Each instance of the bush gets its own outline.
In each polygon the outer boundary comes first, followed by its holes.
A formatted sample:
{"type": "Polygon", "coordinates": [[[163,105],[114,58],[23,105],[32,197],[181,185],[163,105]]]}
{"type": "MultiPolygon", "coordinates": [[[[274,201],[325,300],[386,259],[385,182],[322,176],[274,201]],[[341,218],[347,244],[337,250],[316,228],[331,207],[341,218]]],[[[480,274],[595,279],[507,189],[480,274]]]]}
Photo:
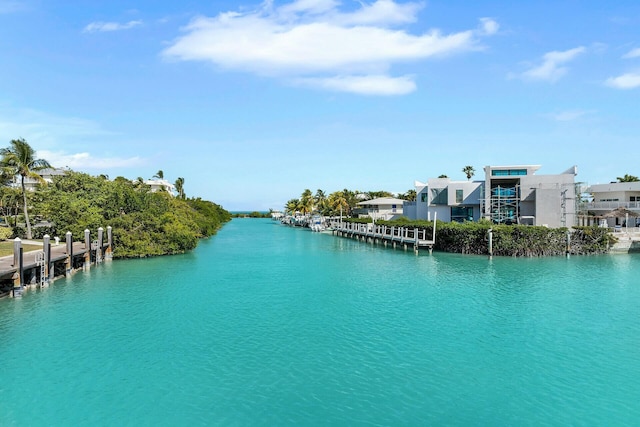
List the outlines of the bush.
{"type": "Polygon", "coordinates": [[[13,232],[11,228],[7,227],[0,227],[0,240],[6,240],[12,237],[13,236],[13,232]]]}

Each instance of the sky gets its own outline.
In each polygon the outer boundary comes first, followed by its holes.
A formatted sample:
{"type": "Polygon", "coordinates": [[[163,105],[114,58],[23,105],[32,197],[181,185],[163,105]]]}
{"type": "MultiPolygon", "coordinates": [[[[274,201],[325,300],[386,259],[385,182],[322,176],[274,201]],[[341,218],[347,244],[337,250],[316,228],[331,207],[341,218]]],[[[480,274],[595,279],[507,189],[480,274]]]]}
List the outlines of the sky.
{"type": "Polygon", "coordinates": [[[417,182],[444,174],[453,179],[467,179],[461,169],[469,164],[476,169],[475,179],[483,179],[485,165],[542,165],[537,174],[556,174],[578,165],[577,181],[593,184],[610,182],[625,174],[640,176],[640,3],[636,0],[601,1],[557,0],[516,1],[462,0],[396,1],[392,0],[182,1],[0,0],[0,147],[9,146],[11,139],[23,138],[51,165],[97,175],[151,178],[159,169],[170,182],[182,176],[186,195],[211,200],[229,210],[278,210],[306,189],[330,192],[341,190],[407,192],[417,182]]]}

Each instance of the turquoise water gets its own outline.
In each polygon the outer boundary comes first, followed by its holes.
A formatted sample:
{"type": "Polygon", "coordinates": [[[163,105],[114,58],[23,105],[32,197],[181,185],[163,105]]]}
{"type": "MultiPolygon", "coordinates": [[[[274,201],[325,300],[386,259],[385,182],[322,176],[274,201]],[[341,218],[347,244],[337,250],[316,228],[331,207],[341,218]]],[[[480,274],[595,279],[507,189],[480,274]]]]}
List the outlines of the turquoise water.
{"type": "Polygon", "coordinates": [[[640,257],[636,255],[534,259],[493,258],[436,253],[416,255],[346,239],[280,226],[268,220],[235,219],[190,255],[112,262],[55,282],[47,289],[28,292],[21,300],[0,299],[0,425],[559,425],[637,425],[640,415],[640,257]]]}

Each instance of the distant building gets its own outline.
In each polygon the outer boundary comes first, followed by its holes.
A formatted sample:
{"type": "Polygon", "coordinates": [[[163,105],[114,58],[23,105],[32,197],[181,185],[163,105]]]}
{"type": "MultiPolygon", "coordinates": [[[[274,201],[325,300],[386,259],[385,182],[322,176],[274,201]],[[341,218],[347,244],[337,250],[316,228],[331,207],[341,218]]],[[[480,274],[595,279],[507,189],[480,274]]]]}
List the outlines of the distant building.
{"type": "MultiPolygon", "coordinates": [[[[592,200],[585,204],[585,209],[589,215],[596,218],[600,218],[616,209],[622,208],[630,211],[636,214],[640,215],[640,182],[613,182],[606,184],[597,184],[589,186],[586,192],[590,193],[592,200]]],[[[605,218],[606,225],[611,226],[620,225],[626,218],[618,217],[605,218]]],[[[631,226],[636,224],[627,224],[631,226]]],[[[635,218],[632,219],[637,222],[635,218]]]]}
{"type": "MultiPolygon", "coordinates": [[[[36,172],[41,176],[47,184],[52,184],[54,176],[62,176],[66,174],[68,170],[60,168],[48,168],[36,172]]],[[[28,191],[35,191],[39,185],[41,185],[40,181],[34,178],[28,177],[24,178],[25,189],[28,191]]],[[[21,176],[19,175],[14,176],[10,185],[16,188],[21,188],[21,176]]]]}
{"type": "Polygon", "coordinates": [[[397,218],[403,216],[403,204],[404,200],[400,199],[384,197],[386,198],[378,198],[357,203],[358,208],[355,209],[353,213],[358,215],[360,217],[364,217],[368,216],[376,220],[380,219],[383,220],[388,220],[397,218]]]}
{"type": "Polygon", "coordinates": [[[474,221],[485,218],[499,224],[514,224],[543,225],[551,227],[574,226],[577,220],[577,195],[575,180],[577,168],[573,167],[560,174],[546,175],[535,175],[540,166],[535,165],[513,166],[485,166],[485,181],[454,181],[447,178],[432,178],[426,183],[416,182],[416,202],[404,202],[404,215],[412,219],[433,219],[436,212],[438,221],[474,221]]]}
{"type": "Polygon", "coordinates": [[[144,181],[144,184],[149,186],[151,192],[165,191],[172,195],[173,195],[175,190],[175,186],[166,180],[162,179],[150,179],[144,181]]]}

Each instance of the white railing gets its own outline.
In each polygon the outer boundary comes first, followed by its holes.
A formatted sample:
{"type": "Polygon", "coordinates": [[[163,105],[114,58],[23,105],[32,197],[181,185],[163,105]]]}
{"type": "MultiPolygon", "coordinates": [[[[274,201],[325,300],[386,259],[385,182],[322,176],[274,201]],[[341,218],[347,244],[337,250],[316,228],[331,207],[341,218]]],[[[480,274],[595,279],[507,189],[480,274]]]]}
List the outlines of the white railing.
{"type": "Polygon", "coordinates": [[[640,210],[640,202],[607,201],[605,202],[592,202],[585,205],[588,210],[612,210],[618,208],[624,208],[632,210],[640,210]]]}

